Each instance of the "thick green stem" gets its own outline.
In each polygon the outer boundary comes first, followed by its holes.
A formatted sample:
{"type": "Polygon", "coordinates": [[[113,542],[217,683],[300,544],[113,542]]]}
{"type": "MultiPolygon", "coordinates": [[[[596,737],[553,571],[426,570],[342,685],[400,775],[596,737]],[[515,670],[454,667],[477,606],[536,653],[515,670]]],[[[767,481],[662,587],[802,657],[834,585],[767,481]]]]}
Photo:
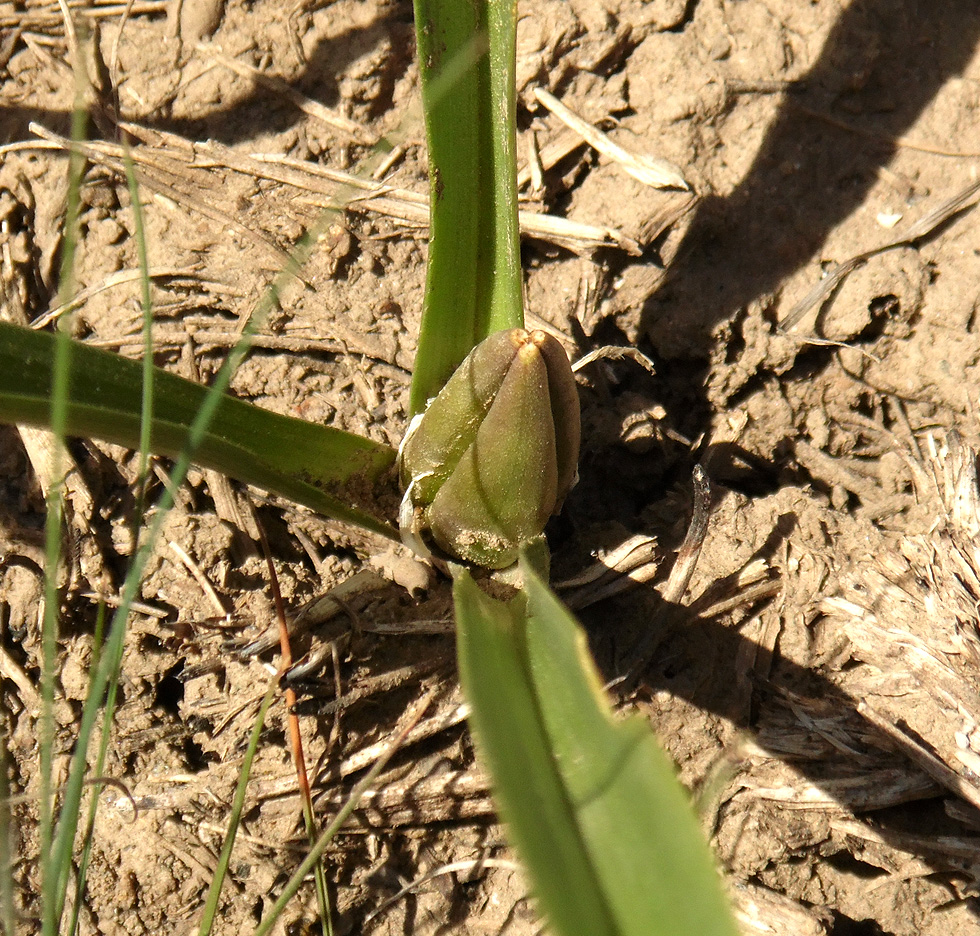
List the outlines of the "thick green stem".
{"type": "Polygon", "coordinates": [[[431,214],[428,270],[422,324],[411,392],[411,412],[420,413],[476,344],[495,331],[524,326],[516,186],[515,84],[516,4],[511,0],[415,0],[415,15],[429,158],[431,214]]]}

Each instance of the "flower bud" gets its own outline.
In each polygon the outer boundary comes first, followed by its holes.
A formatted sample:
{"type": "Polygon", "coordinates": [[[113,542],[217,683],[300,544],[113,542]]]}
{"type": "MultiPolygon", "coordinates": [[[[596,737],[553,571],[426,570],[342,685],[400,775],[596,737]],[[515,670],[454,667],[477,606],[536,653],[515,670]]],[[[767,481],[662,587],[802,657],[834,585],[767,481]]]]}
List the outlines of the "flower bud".
{"type": "Polygon", "coordinates": [[[403,539],[419,551],[425,551],[423,537],[428,537],[447,555],[494,570],[513,564],[521,544],[541,534],[549,517],[558,510],[576,480],[580,437],[580,417],[577,390],[567,356],[559,343],[545,332],[514,329],[495,333],[475,347],[421,416],[414,419],[399,450],[399,470],[405,492],[400,519],[403,539]]]}

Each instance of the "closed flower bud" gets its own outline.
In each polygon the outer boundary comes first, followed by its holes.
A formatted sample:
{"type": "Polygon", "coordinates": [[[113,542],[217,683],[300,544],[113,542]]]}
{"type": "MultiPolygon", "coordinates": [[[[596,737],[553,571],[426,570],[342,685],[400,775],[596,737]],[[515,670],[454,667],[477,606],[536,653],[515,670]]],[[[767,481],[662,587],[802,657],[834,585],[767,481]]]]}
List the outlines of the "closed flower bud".
{"type": "Polygon", "coordinates": [[[577,391],[568,359],[561,345],[546,332],[515,329],[495,333],[474,348],[422,415],[414,419],[398,453],[401,481],[405,491],[400,519],[404,540],[423,553],[427,537],[449,556],[490,569],[503,569],[516,561],[519,545],[541,534],[549,517],[558,510],[576,480],[580,438],[580,417],[577,391]]]}

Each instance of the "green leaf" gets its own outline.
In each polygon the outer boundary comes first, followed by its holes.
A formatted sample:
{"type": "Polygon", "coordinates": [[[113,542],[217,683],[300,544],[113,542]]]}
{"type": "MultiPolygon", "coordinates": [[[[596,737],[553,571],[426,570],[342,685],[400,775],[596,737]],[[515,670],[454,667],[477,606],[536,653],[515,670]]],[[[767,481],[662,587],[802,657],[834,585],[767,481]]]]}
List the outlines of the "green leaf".
{"type": "Polygon", "coordinates": [[[455,590],[461,679],[473,709],[471,723],[480,752],[494,777],[496,799],[512,840],[530,874],[536,898],[555,931],[566,936],[646,936],[687,934],[733,936],[737,932],[726,904],[720,880],[686,794],[647,725],[639,718],[618,719],[612,712],[587,651],[584,634],[522,556],[525,591],[507,604],[487,596],[465,572],[456,579],[455,590]]]}
{"type": "Polygon", "coordinates": [[[217,860],[205,903],[198,932],[200,936],[210,936],[215,922],[223,888],[227,878],[231,857],[245,805],[247,787],[268,710],[276,697],[276,691],[279,687],[278,674],[271,682],[263,698],[256,716],[245,752],[232,802],[223,844],[217,860]]]}
{"type": "MultiPolygon", "coordinates": [[[[359,436],[274,413],[225,395],[221,398],[213,420],[192,457],[195,463],[284,496],[330,517],[354,523],[390,537],[397,535],[373,508],[373,496],[387,484],[396,454],[390,447],[359,436]]],[[[141,363],[72,341],[66,430],[69,435],[97,438],[134,448],[139,446],[142,378],[141,363]]],[[[0,322],[0,421],[50,426],[52,376],[55,336],[0,322]]],[[[209,392],[208,388],[154,368],[151,449],[158,454],[177,458],[188,443],[188,430],[209,392]]]]}
{"type": "Polygon", "coordinates": [[[428,148],[431,215],[426,291],[411,397],[412,414],[422,411],[474,346],[494,332],[524,325],[517,208],[514,74],[516,38],[516,6],[513,0],[415,0],[416,30],[428,148]]]}

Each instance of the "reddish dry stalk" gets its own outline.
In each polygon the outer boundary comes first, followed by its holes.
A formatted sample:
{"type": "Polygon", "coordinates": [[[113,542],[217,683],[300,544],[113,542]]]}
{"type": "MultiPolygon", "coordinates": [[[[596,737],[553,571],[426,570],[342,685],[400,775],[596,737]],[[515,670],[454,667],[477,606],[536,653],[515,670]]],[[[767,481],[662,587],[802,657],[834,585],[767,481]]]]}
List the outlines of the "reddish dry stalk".
{"type": "MultiPolygon", "coordinates": [[[[287,685],[285,690],[290,740],[297,777],[298,786],[304,809],[308,833],[311,837],[315,835],[313,823],[313,806],[298,718],[294,711],[297,700],[295,690],[287,685]]],[[[269,546],[261,523],[256,523],[264,556],[268,567],[273,598],[280,630],[281,673],[286,673],[292,665],[291,649],[282,598],[269,546]]]]}

